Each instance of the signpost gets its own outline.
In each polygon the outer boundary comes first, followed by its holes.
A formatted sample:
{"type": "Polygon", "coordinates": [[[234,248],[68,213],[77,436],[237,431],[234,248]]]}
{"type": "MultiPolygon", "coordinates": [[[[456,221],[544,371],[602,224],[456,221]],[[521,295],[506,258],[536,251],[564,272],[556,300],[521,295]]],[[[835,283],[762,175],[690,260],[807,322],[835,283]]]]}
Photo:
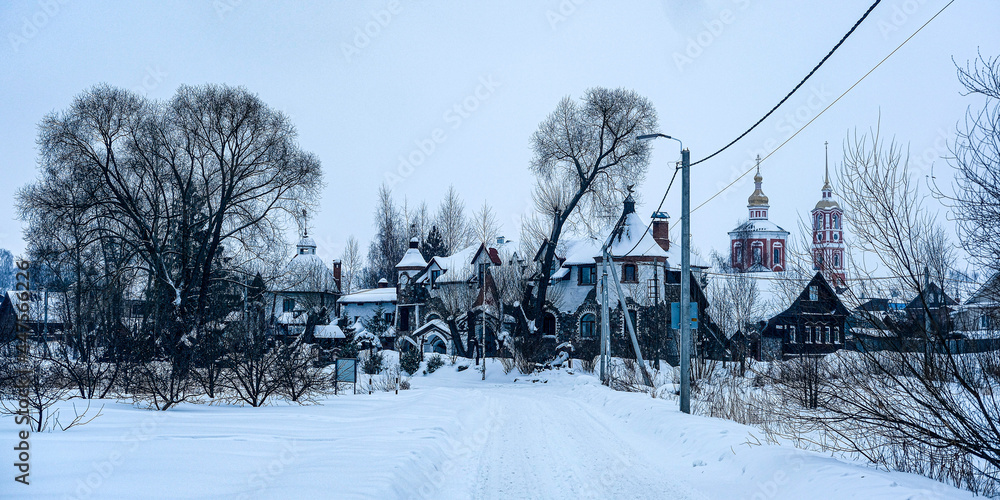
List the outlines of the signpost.
{"type": "Polygon", "coordinates": [[[340,382],[349,383],[353,385],[355,395],[356,393],[357,365],[357,359],[351,358],[341,358],[335,360],[335,394],[338,394],[340,382]]]}

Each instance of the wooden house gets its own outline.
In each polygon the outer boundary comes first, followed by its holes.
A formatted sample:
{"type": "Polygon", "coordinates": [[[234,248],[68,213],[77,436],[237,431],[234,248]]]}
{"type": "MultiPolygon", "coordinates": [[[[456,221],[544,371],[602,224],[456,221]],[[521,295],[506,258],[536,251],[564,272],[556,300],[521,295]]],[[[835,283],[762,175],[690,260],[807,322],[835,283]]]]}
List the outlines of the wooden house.
{"type": "Polygon", "coordinates": [[[849,312],[821,272],[817,272],[790,307],[769,320],[761,333],[761,340],[757,359],[766,361],[783,359],[798,356],[816,356],[825,355],[844,348],[847,338],[849,312]]]}

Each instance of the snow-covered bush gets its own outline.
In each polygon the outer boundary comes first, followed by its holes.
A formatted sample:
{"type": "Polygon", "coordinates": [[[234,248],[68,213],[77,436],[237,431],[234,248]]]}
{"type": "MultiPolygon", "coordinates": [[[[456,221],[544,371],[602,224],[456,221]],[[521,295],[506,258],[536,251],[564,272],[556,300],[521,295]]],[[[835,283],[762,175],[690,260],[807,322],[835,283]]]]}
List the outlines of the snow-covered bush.
{"type": "Polygon", "coordinates": [[[400,368],[405,372],[411,375],[415,374],[419,369],[423,357],[421,352],[416,348],[412,348],[404,353],[400,356],[400,368]]]}
{"type": "Polygon", "coordinates": [[[370,350],[362,359],[361,365],[363,373],[371,375],[376,374],[382,371],[384,367],[384,359],[381,351],[370,350]]]}
{"type": "Polygon", "coordinates": [[[439,354],[435,354],[429,358],[427,362],[427,373],[432,373],[444,365],[444,360],[439,354]]]}

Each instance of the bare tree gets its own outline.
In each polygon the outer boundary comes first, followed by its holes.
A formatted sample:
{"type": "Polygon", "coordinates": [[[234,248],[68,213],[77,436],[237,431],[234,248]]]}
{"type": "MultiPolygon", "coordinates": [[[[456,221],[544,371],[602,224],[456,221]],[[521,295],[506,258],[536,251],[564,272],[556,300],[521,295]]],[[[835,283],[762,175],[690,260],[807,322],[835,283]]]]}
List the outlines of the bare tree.
{"type": "MultiPolygon", "coordinates": [[[[126,268],[136,272],[127,289],[141,289],[152,307],[146,319],[160,357],[168,362],[147,371],[146,384],[163,382],[164,386],[153,390],[168,408],[181,393],[194,345],[210,330],[206,326],[229,313],[219,302],[230,286],[231,263],[254,258],[282,242],[286,219],[314,200],[322,181],[318,159],[297,147],[295,130],[285,115],[270,109],[246,89],[208,85],[198,87],[182,86],[170,103],[158,103],[110,86],[96,86],[79,96],[67,111],[46,116],[40,127],[41,172],[39,184],[58,183],[77,194],[72,206],[82,214],[83,240],[106,243],[130,257],[126,268]]],[[[33,204],[31,185],[18,197],[29,226],[45,222],[40,213],[52,207],[33,204]]]]}
{"type": "Polygon", "coordinates": [[[440,204],[434,224],[442,234],[448,256],[468,245],[471,241],[472,235],[468,221],[465,215],[465,204],[452,184],[444,200],[440,204]]]}
{"type": "Polygon", "coordinates": [[[1000,57],[986,58],[980,55],[978,60],[957,69],[959,82],[965,87],[967,95],[983,98],[983,104],[978,108],[968,107],[964,123],[958,128],[956,141],[951,148],[952,156],[949,163],[956,173],[952,194],[944,195],[940,189],[935,189],[936,193],[948,202],[956,218],[960,242],[968,253],[979,260],[980,264],[994,271],[1000,271],[1000,240],[997,229],[1000,216],[1000,158],[1000,57]]]}
{"type": "MultiPolygon", "coordinates": [[[[991,388],[998,384],[998,351],[962,352],[957,344],[950,342],[946,314],[937,314],[942,303],[925,285],[926,249],[933,247],[935,219],[922,204],[923,198],[910,177],[902,149],[893,142],[884,143],[877,128],[867,135],[849,138],[841,171],[842,197],[848,208],[857,248],[870,254],[881,264],[877,271],[914,292],[924,320],[900,326],[859,310],[869,327],[869,336],[858,340],[862,348],[849,365],[823,368],[818,377],[815,367],[804,363],[790,388],[804,396],[798,418],[840,441],[841,445],[880,464],[951,480],[950,473],[932,472],[928,463],[969,464],[977,481],[958,485],[979,491],[996,492],[1000,469],[1000,432],[994,422],[1000,421],[1000,404],[991,388]],[[901,453],[912,458],[914,449],[921,460],[897,460],[901,453]],[[867,340],[875,329],[878,343],[867,340]]],[[[872,276],[855,269],[855,276],[872,276]]]]}
{"type": "Polygon", "coordinates": [[[357,286],[364,263],[364,257],[361,253],[358,241],[353,235],[350,235],[347,240],[342,258],[344,276],[342,280],[343,294],[349,294],[357,286]]]}
{"type": "Polygon", "coordinates": [[[482,206],[474,213],[471,222],[471,228],[477,242],[489,245],[494,241],[499,234],[500,228],[500,223],[493,209],[489,206],[488,202],[484,201],[482,206]]]}
{"type": "Polygon", "coordinates": [[[591,88],[579,103],[566,96],[542,123],[532,137],[533,158],[531,168],[538,181],[535,198],[543,219],[550,221],[551,225],[542,244],[541,266],[533,318],[540,318],[544,309],[557,246],[569,219],[584,221],[600,218],[611,220],[628,186],[641,182],[644,178],[649,158],[649,147],[645,142],[636,140],[636,136],[654,131],[657,125],[656,111],[648,100],[632,91],[623,89],[591,88]]]}
{"type": "Polygon", "coordinates": [[[435,299],[435,303],[444,313],[444,321],[448,325],[455,352],[460,356],[466,357],[468,353],[466,347],[462,342],[463,335],[460,321],[470,311],[478,296],[479,290],[474,284],[474,275],[471,269],[467,266],[462,269],[449,269],[450,276],[446,282],[439,282],[437,289],[432,289],[431,296],[435,299]]]}
{"type": "Polygon", "coordinates": [[[381,185],[379,192],[379,199],[375,214],[375,220],[376,234],[370,245],[367,262],[376,280],[385,278],[391,286],[396,284],[395,266],[402,258],[407,248],[406,241],[407,230],[404,226],[403,212],[398,208],[392,198],[392,194],[387,185],[381,185]]]}
{"type": "Polygon", "coordinates": [[[411,210],[409,208],[405,197],[403,210],[406,215],[405,226],[407,230],[407,240],[414,237],[418,238],[421,243],[425,241],[432,226],[432,221],[427,204],[423,201],[416,207],[411,210]]]}
{"type": "MultiPolygon", "coordinates": [[[[717,274],[711,278],[707,291],[710,305],[709,314],[727,338],[731,338],[738,330],[747,336],[751,336],[751,325],[762,319],[761,295],[756,279],[751,275],[735,271],[732,265],[733,259],[714,252],[711,259],[717,274]]],[[[745,374],[746,358],[749,354],[746,346],[736,346],[736,350],[733,354],[739,357],[741,374],[745,374]]]]}

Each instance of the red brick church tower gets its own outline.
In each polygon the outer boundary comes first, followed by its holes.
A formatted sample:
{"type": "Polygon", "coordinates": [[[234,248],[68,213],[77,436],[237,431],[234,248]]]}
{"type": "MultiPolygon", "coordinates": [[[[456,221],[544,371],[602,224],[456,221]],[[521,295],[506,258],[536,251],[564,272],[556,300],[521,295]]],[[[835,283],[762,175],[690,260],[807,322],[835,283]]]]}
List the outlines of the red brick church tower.
{"type": "Polygon", "coordinates": [[[843,239],[843,210],[833,198],[829,177],[828,158],[828,143],[825,179],[822,189],[822,197],[811,212],[813,229],[812,250],[814,269],[821,271],[830,283],[836,287],[844,286],[846,278],[845,245],[843,239]]]}
{"type": "Polygon", "coordinates": [[[786,270],[786,243],[788,232],[768,219],[769,203],[768,197],[762,192],[762,178],[759,168],[760,159],[758,155],[757,162],[757,172],[754,178],[755,189],[748,199],[749,219],[729,233],[731,241],[731,265],[737,272],[780,272],[786,270]]]}

